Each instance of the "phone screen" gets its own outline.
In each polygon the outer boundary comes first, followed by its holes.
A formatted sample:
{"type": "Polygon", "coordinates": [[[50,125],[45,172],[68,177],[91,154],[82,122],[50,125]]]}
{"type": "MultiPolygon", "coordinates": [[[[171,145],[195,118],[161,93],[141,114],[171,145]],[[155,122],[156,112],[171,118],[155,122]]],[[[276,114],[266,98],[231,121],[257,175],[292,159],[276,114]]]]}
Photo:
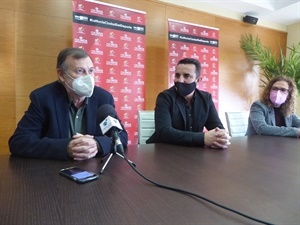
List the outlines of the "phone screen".
{"type": "Polygon", "coordinates": [[[80,183],[84,183],[89,181],[97,179],[100,176],[92,172],[82,169],[78,167],[69,167],[71,168],[67,168],[60,170],[60,174],[69,178],[75,181],[80,183]]]}

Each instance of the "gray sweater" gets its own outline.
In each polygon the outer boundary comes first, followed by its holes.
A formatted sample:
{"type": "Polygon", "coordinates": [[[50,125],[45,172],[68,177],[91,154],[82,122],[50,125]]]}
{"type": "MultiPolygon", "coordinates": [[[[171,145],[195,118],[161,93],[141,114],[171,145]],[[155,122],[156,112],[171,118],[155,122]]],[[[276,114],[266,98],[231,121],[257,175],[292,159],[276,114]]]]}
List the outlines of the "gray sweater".
{"type": "Polygon", "coordinates": [[[268,107],[260,101],[255,101],[252,105],[250,111],[248,122],[248,128],[246,134],[247,136],[254,135],[264,135],[277,136],[294,137],[298,137],[298,128],[300,128],[300,118],[295,114],[293,114],[284,118],[285,123],[286,127],[280,127],[276,126],[275,119],[275,113],[273,107],[268,107]]]}

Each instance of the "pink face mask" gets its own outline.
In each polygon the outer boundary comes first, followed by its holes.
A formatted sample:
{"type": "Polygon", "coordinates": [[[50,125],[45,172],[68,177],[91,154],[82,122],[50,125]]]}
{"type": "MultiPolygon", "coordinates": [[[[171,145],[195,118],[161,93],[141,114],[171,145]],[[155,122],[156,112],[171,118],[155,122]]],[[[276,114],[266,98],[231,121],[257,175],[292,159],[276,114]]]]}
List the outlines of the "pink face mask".
{"type": "Polygon", "coordinates": [[[273,104],[274,106],[278,107],[282,105],[286,100],[288,95],[288,93],[286,94],[282,93],[280,90],[274,91],[273,89],[270,93],[270,100],[273,104]]]}

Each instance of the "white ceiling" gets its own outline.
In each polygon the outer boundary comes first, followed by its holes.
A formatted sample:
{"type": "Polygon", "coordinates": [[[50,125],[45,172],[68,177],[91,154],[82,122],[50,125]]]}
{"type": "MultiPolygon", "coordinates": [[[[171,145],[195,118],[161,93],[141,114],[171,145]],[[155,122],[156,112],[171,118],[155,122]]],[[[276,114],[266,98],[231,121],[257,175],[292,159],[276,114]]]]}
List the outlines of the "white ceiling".
{"type": "Polygon", "coordinates": [[[300,22],[300,0],[184,0],[162,0],[162,1],[187,7],[199,10],[208,12],[207,7],[210,7],[215,10],[225,11],[236,14],[241,16],[241,20],[244,15],[249,15],[258,18],[258,25],[260,20],[262,20],[287,26],[295,23],[300,22]],[[206,10],[202,9],[206,8],[206,10]]]}

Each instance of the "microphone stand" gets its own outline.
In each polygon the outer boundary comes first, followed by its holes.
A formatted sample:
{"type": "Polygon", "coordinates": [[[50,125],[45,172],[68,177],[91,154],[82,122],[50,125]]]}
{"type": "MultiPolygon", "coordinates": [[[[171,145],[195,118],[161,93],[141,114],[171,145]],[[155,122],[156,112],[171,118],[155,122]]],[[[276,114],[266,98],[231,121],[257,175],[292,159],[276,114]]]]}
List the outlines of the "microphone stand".
{"type": "MultiPolygon", "coordinates": [[[[123,155],[118,152],[118,150],[119,148],[124,155],[124,150],[121,142],[119,138],[118,138],[113,142],[114,146],[112,149],[110,154],[109,154],[108,158],[102,168],[100,172],[100,174],[102,174],[108,163],[112,157],[113,155],[117,155],[122,158],[125,159],[123,155]]],[[[130,162],[135,168],[136,164],[129,160],[128,160],[128,162],[130,162]]],[[[102,159],[101,162],[103,161],[102,159]]]]}

